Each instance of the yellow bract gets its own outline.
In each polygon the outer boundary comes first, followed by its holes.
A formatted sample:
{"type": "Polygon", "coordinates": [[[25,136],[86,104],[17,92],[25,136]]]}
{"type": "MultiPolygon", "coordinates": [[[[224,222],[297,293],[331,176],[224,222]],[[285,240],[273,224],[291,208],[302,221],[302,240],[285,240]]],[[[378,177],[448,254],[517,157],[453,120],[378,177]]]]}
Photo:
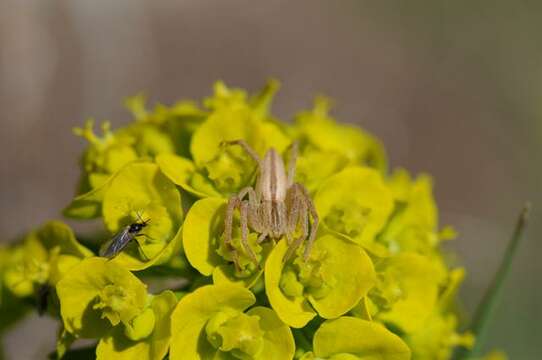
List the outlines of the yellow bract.
{"type": "Polygon", "coordinates": [[[112,359],[129,360],[133,359],[146,360],[163,359],[169,348],[171,332],[171,314],[177,302],[175,295],[170,291],[166,291],[151,298],[149,307],[136,317],[131,325],[130,330],[126,327],[123,332],[122,327],[115,327],[105,336],[101,339],[96,350],[97,359],[103,360],[112,359]]]}
{"type": "Polygon", "coordinates": [[[170,355],[171,360],[194,359],[210,360],[220,358],[253,359],[257,360],[270,359],[282,360],[292,359],[295,349],[293,338],[289,328],[283,324],[272,310],[264,307],[257,307],[244,311],[257,300],[249,290],[238,285],[222,284],[205,286],[198,289],[181,299],[172,315],[172,337],[170,355]]]}
{"type": "Polygon", "coordinates": [[[351,317],[341,317],[340,319],[325,321],[316,332],[313,340],[314,346],[314,354],[320,358],[327,358],[335,360],[339,359],[344,360],[348,359],[371,360],[409,360],[411,355],[410,350],[406,344],[399,337],[388,330],[381,324],[376,323],[351,317]]]}
{"type": "Polygon", "coordinates": [[[126,269],[106,259],[93,257],[83,261],[74,268],[58,283],[56,288],[60,300],[61,314],[65,329],[76,336],[94,338],[103,336],[112,326],[117,326],[120,322],[127,323],[131,321],[144,310],[147,299],[146,285],[126,269]]]}
{"type": "MultiPolygon", "coordinates": [[[[57,345],[57,355],[69,354],[69,346],[80,337],[97,340],[97,359],[159,360],[169,355],[171,360],[188,359],[286,360],[290,359],[371,360],[443,359],[449,358],[456,346],[471,346],[473,335],[457,333],[456,297],[465,270],[449,268],[439,246],[441,241],[456,236],[452,228],[440,227],[431,176],[424,174],[414,176],[401,169],[389,174],[386,155],[381,143],[371,135],[351,125],[338,123],[330,114],[330,101],[318,97],[312,109],[295,114],[293,123],[281,121],[270,113],[270,104],[280,84],[272,79],[256,96],[217,81],[213,95],[200,103],[187,101],[147,108],[143,94],[125,101],[135,121],[114,130],[104,121],[101,135],[94,133],[92,120],[75,132],[89,141],[81,159],[81,175],[75,197],[63,214],[78,220],[101,219],[105,231],[81,236],[87,246],[95,250],[124,234],[128,243],[110,259],[100,258],[78,242],[70,228],[59,222],[51,222],[28,234],[19,245],[0,249],[0,301],[7,303],[0,309],[7,328],[27,307],[12,312],[13,300],[21,296],[63,319],[57,345]],[[241,244],[240,213],[234,210],[231,243],[224,245],[225,210],[228,200],[247,185],[257,189],[258,165],[241,147],[224,143],[244,139],[261,157],[272,147],[289,163],[291,144],[298,143],[295,180],[307,188],[321,220],[308,260],[303,259],[304,242],[286,263],[287,239],[270,239],[258,244],[259,233],[249,226],[247,240],[254,253],[254,262],[241,244]],[[154,295],[147,292],[147,282],[150,289],[158,289],[154,295]]],[[[299,218],[292,235],[294,242],[304,226],[299,218]]],[[[287,218],[294,213],[290,196],[286,200],[287,218]]],[[[315,225],[311,216],[308,230],[315,225]]]]}

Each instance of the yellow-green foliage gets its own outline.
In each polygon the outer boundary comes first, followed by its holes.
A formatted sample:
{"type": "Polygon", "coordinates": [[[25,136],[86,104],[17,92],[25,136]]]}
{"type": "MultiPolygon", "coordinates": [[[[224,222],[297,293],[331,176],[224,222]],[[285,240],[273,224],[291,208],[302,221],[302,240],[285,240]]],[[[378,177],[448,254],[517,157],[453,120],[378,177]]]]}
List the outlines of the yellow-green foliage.
{"type": "Polygon", "coordinates": [[[3,299],[15,297],[36,301],[37,290],[49,286],[47,311],[61,320],[56,356],[61,357],[78,338],[96,339],[95,353],[98,359],[163,359],[168,353],[170,359],[331,359],[335,360],[368,359],[449,359],[455,346],[470,346],[473,336],[457,332],[456,293],[465,271],[446,263],[439,244],[455,236],[451,227],[440,228],[429,175],[412,176],[404,169],[389,171],[385,151],[377,139],[356,127],[336,122],[329,113],[329,101],[318,97],[313,109],[299,113],[291,123],[281,121],[269,113],[270,102],[279,85],[275,80],[254,96],[217,82],[214,95],[199,104],[186,101],[169,106],[159,105],[149,110],[142,95],[125,101],[135,120],[116,131],[104,122],[101,136],[94,133],[92,120],[75,132],[89,142],[81,158],[81,175],[74,200],[62,211],[65,216],[81,220],[100,219],[107,234],[81,244],[68,226],[55,220],[28,234],[21,243],[0,250],[3,299]],[[258,233],[251,232],[247,238],[255,253],[258,266],[248,256],[240,244],[239,226],[234,226],[233,245],[239,253],[239,267],[234,266],[231,252],[223,246],[225,208],[228,198],[256,181],[256,164],[238,147],[223,146],[224,141],[243,139],[262,156],[271,146],[287,158],[290,144],[299,141],[296,180],[308,188],[322,223],[307,262],[299,251],[285,264],[286,240],[257,244],[258,233]],[[118,232],[143,219],[151,219],[143,232],[113,259],[99,258],[95,251],[118,232]],[[161,285],[162,290],[153,295],[146,285],[161,285]]]}

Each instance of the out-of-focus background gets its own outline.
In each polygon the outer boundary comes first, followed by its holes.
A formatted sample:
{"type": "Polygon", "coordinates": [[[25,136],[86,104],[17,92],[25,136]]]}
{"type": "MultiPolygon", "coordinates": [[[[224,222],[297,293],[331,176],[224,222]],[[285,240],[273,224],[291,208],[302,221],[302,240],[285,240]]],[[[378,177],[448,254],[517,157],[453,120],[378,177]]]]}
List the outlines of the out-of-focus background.
{"type": "MultiPolygon", "coordinates": [[[[465,308],[472,312],[495,270],[523,201],[532,200],[534,211],[526,242],[522,245],[491,328],[488,348],[504,349],[512,359],[538,359],[541,355],[539,325],[542,321],[542,295],[541,284],[542,228],[539,217],[542,199],[542,1],[410,1],[406,2],[314,1],[184,1],[104,0],[84,1],[0,0],[0,236],[4,242],[51,218],[59,218],[59,211],[71,198],[78,175],[77,159],[85,143],[71,134],[72,127],[81,125],[87,116],[111,120],[115,126],[124,124],[129,117],[121,105],[123,98],[144,90],[152,100],[170,103],[180,98],[199,98],[210,93],[212,83],[219,78],[232,85],[256,90],[272,75],[284,84],[276,99],[274,113],[288,119],[295,111],[310,106],[313,95],[320,92],[336,99],[335,115],[342,121],[359,124],[382,139],[387,147],[392,166],[403,166],[415,172],[426,171],[434,176],[442,223],[455,225],[461,236],[447,246],[469,270],[462,292],[465,308]]],[[[55,336],[54,322],[31,315],[3,340],[12,359],[42,359],[53,347],[55,336]]]]}

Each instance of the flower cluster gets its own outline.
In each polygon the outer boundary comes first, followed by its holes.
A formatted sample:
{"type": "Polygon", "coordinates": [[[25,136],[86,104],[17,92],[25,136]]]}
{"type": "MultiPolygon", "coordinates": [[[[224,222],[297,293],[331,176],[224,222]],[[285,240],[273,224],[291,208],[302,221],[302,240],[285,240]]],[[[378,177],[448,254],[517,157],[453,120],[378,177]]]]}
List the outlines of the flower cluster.
{"type": "Polygon", "coordinates": [[[472,335],[457,333],[456,292],[464,276],[463,268],[450,268],[440,248],[441,242],[456,236],[450,227],[440,228],[429,175],[412,176],[403,168],[389,172],[384,148],[376,138],[358,128],[336,122],[329,114],[329,100],[317,97],[313,109],[299,113],[291,123],[280,121],[268,111],[279,84],[271,80],[260,93],[250,97],[244,90],[229,88],[219,81],[212,96],[199,103],[188,101],[148,108],[142,95],[125,101],[134,119],[129,125],[113,131],[108,122],[102,123],[102,134],[95,133],[91,119],[75,133],[89,142],[81,158],[81,175],[74,200],[62,211],[65,217],[82,220],[100,219],[107,233],[76,237],[70,227],[59,221],[49,222],[26,236],[20,243],[0,249],[2,312],[19,297],[61,320],[56,355],[60,359],[80,339],[94,339],[97,359],[243,359],[394,359],[449,359],[455,346],[470,346],[472,335]],[[259,175],[254,160],[238,147],[224,146],[224,142],[242,139],[261,156],[272,147],[286,158],[294,141],[299,147],[295,181],[305,185],[321,222],[308,259],[300,249],[285,262],[288,239],[258,242],[260,234],[250,228],[247,238],[256,258],[252,259],[242,245],[239,213],[234,215],[232,247],[236,250],[236,260],[223,241],[227,200],[249,185],[253,187],[259,175]],[[111,259],[98,256],[98,248],[120,232],[126,232],[129,241],[111,259]],[[145,228],[129,234],[129,227],[146,219],[145,228]]]}

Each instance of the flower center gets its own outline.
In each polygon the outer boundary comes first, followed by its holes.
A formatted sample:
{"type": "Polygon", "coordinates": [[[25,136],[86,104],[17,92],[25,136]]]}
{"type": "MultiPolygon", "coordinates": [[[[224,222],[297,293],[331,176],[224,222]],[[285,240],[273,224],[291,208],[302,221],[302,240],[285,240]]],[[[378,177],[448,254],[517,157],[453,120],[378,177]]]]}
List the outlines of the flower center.
{"type": "Polygon", "coordinates": [[[140,313],[140,309],[134,304],[134,300],[135,295],[121,286],[112,284],[105,286],[100,292],[94,305],[93,309],[102,311],[102,318],[107,318],[113,326],[117,325],[120,321],[127,322],[131,320],[140,313]]]}
{"type": "MultiPolygon", "coordinates": [[[[235,269],[235,276],[239,278],[244,278],[252,276],[255,272],[259,270],[258,268],[250,258],[241,243],[241,232],[239,224],[239,217],[236,213],[232,228],[232,238],[231,247],[227,247],[224,242],[223,235],[220,236],[217,240],[218,244],[217,253],[228,262],[234,262],[232,250],[236,251],[238,258],[239,269],[235,269]]],[[[261,244],[257,244],[258,234],[253,232],[248,234],[247,241],[250,247],[256,256],[257,260],[260,264],[263,256],[263,248],[261,244]]]]}
{"type": "Polygon", "coordinates": [[[305,262],[300,256],[291,264],[286,266],[283,272],[280,282],[280,288],[285,295],[296,298],[300,296],[309,295],[317,299],[323,298],[329,293],[336,283],[336,279],[327,275],[322,269],[322,263],[326,255],[321,253],[316,250],[312,258],[305,262]]]}
{"type": "Polygon", "coordinates": [[[228,152],[220,151],[214,159],[205,164],[205,169],[207,172],[208,176],[213,182],[218,190],[223,193],[234,193],[239,190],[242,184],[247,184],[250,179],[252,173],[251,168],[244,156],[236,156],[230,155],[230,149],[228,152]]]}
{"type": "Polygon", "coordinates": [[[361,233],[369,220],[369,216],[371,212],[371,209],[363,207],[353,201],[348,201],[333,206],[328,215],[324,218],[324,222],[332,229],[338,232],[346,235],[352,238],[358,237],[361,233]]]}
{"type": "Polygon", "coordinates": [[[23,272],[28,280],[38,284],[42,284],[46,283],[49,277],[50,266],[47,262],[41,261],[35,259],[31,259],[25,262],[23,266],[23,272]]]}
{"type": "Polygon", "coordinates": [[[214,315],[207,323],[205,330],[209,343],[216,349],[224,352],[228,352],[237,359],[246,360],[252,359],[260,353],[263,347],[263,332],[259,324],[259,316],[252,316],[233,310],[225,310],[214,315]]]}

